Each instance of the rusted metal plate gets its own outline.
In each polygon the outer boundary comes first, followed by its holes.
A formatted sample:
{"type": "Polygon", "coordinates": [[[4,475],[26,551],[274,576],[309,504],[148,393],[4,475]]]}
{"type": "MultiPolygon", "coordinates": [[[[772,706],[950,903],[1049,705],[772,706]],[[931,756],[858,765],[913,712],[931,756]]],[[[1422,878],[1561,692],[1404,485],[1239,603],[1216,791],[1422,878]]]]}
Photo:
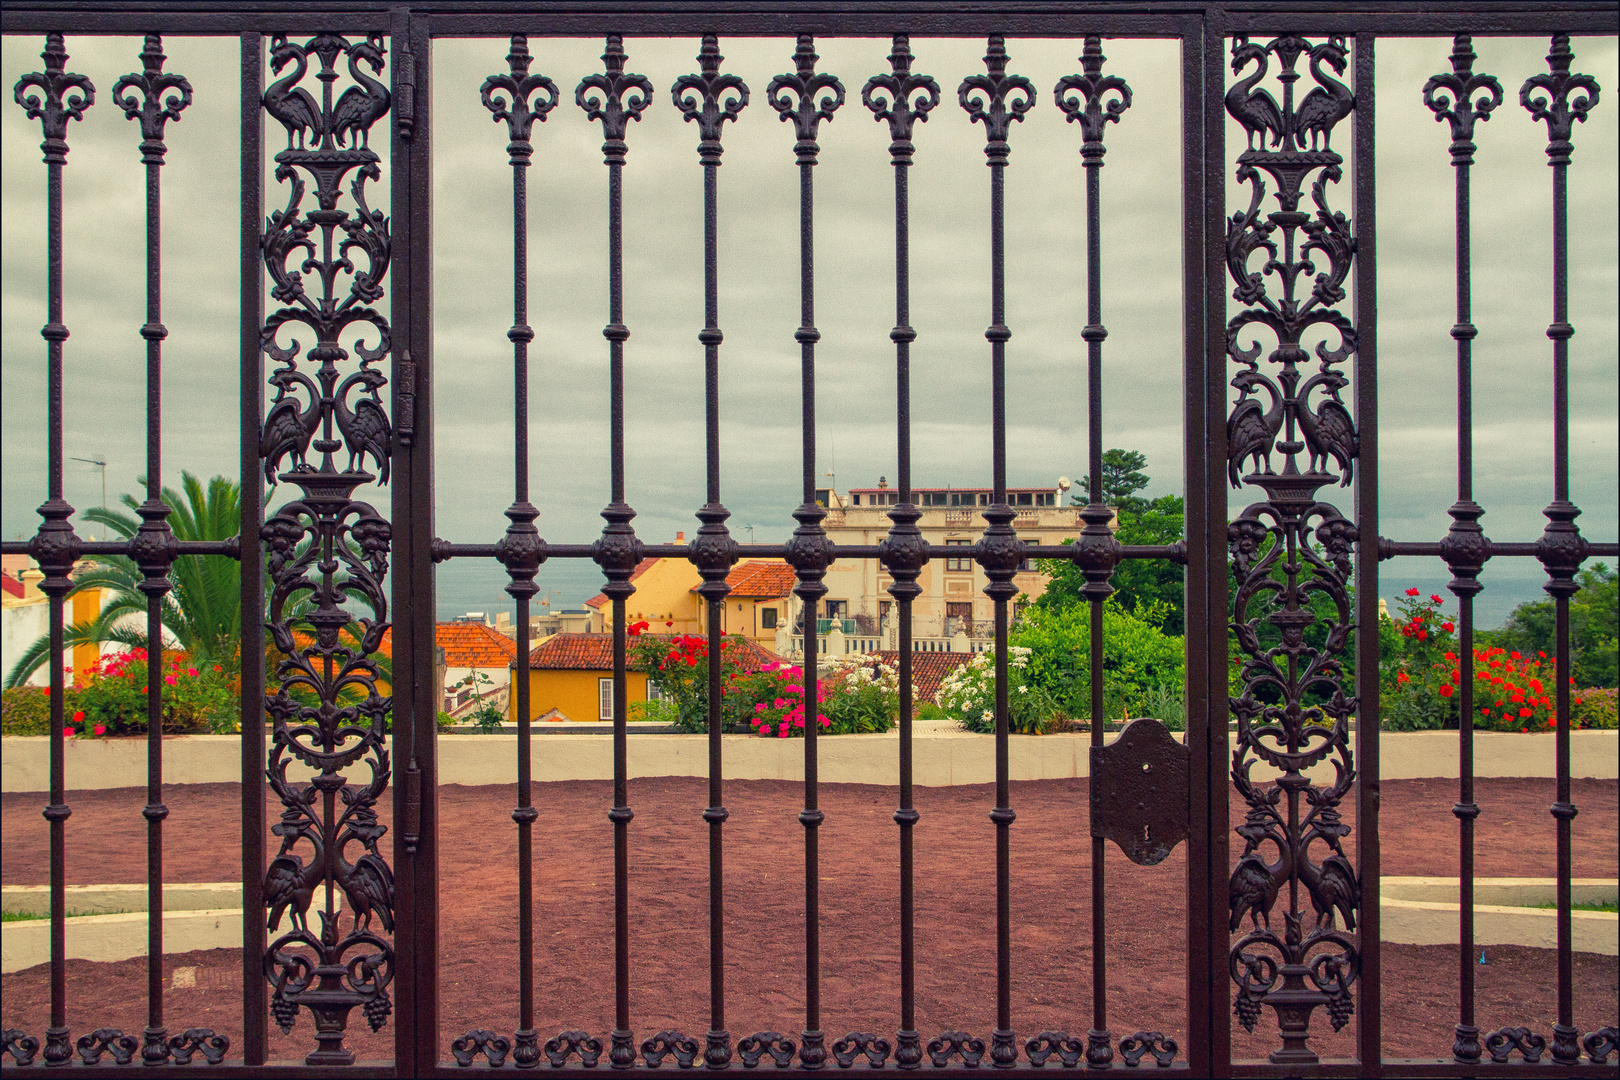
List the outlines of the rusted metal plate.
{"type": "Polygon", "coordinates": [[[1154,865],[1164,860],[1177,844],[1188,838],[1189,756],[1187,748],[1178,742],[1162,722],[1152,719],[1133,720],[1112,745],[1090,747],[1091,835],[1114,841],[1130,860],[1140,865],[1154,865]]]}

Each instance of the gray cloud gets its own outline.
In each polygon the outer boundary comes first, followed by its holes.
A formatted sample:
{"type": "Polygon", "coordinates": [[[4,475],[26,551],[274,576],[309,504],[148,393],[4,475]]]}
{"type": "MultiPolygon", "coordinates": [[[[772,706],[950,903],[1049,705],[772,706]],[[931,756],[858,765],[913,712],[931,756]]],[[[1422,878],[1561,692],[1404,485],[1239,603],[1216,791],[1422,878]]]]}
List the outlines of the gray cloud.
{"type": "MultiPolygon", "coordinates": [[[[435,275],[438,534],[456,541],[487,541],[499,534],[511,496],[510,181],[503,131],[477,101],[481,78],[505,68],[503,41],[441,41],[435,51],[435,275]]],[[[736,535],[784,539],[799,492],[797,185],[790,131],[765,100],[769,78],[790,68],[791,41],[723,40],[727,68],[748,81],[754,100],[726,133],[720,195],[722,480],[736,535]]],[[[1446,66],[1447,42],[1383,40],[1378,59],[1382,532],[1405,539],[1439,537],[1453,496],[1451,172],[1444,133],[1420,102],[1422,81],[1446,66]]],[[[659,541],[691,528],[703,493],[701,183],[694,130],[669,104],[670,82],[695,68],[693,40],[629,40],[630,68],[652,78],[658,100],[632,132],[625,179],[628,471],[640,535],[659,541]]],[[[578,79],[600,67],[598,41],[534,40],[535,68],[555,78],[564,100],[536,133],[530,192],[533,471],[543,534],[558,542],[594,538],[607,488],[605,172],[599,131],[571,101],[578,79]]],[[[1501,77],[1509,99],[1481,133],[1475,178],[1476,488],[1492,536],[1518,540],[1538,536],[1550,490],[1550,177],[1542,151],[1546,135],[1516,103],[1518,83],[1544,66],[1545,41],[1478,40],[1479,68],[1501,77]]],[[[1157,492],[1181,489],[1179,66],[1174,42],[1108,42],[1109,68],[1132,82],[1134,106],[1109,132],[1104,190],[1105,444],[1145,450],[1157,492]]],[[[1051,105],[1051,85],[1077,67],[1078,42],[1010,40],[1011,69],[1031,76],[1042,100],[1013,134],[1007,193],[1009,481],[1029,485],[1084,472],[1084,186],[1077,130],[1051,105]]],[[[916,68],[939,79],[943,102],[918,134],[912,186],[915,480],[923,485],[989,480],[988,189],[981,130],[955,104],[956,84],[981,68],[981,41],[916,40],[916,68]]],[[[858,102],[864,78],[888,67],[884,40],[821,40],[822,66],[843,78],[849,99],[823,133],[817,173],[818,473],[848,487],[894,476],[892,181],[885,131],[858,102]]],[[[197,101],[171,133],[165,178],[166,472],[236,473],[236,42],[222,39],[169,39],[170,67],[191,77],[197,101]]],[[[136,131],[108,100],[114,78],[137,66],[138,39],[70,39],[71,67],[95,78],[102,98],[74,130],[67,180],[68,453],[107,457],[110,492],[129,491],[142,467],[142,207],[136,131]]],[[[1578,131],[1571,179],[1572,465],[1586,535],[1610,540],[1617,532],[1616,111],[1606,101],[1578,131]]],[[[3,200],[3,532],[29,535],[43,491],[44,178],[37,127],[12,106],[0,114],[3,200]]],[[[452,561],[440,569],[439,613],[507,607],[500,568],[452,561]]],[[[1539,570],[1498,562],[1479,606],[1487,622],[1538,592],[1539,570]]],[[[568,604],[596,591],[595,567],[549,565],[541,581],[568,604]]],[[[1385,564],[1386,593],[1411,583],[1437,589],[1447,577],[1433,560],[1385,564]]],[[[1613,41],[1577,40],[1577,67],[1614,86],[1617,54],[1613,41]]],[[[67,497],[82,509],[100,500],[99,472],[70,462],[67,497]]],[[[38,42],[5,38],[5,80],[38,68],[38,42]]],[[[1349,214],[1348,183],[1330,197],[1349,214]]],[[[1246,196],[1228,179],[1229,206],[1246,196]]]]}

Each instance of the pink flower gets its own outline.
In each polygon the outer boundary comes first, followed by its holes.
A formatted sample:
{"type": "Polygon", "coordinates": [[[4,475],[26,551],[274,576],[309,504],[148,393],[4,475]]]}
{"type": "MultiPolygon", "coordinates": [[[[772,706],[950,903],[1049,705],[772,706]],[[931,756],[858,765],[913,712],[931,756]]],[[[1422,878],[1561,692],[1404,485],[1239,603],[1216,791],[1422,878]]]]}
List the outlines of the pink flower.
{"type": "Polygon", "coordinates": [[[789,703],[783,698],[779,697],[774,700],[774,706],[777,708],[784,708],[789,703]]]}
{"type": "Polygon", "coordinates": [[[766,706],[762,703],[756,703],[754,709],[756,713],[765,711],[766,706]]]}
{"type": "Polygon", "coordinates": [[[198,670],[195,668],[187,668],[187,675],[194,678],[198,676],[198,670]]]}
{"type": "Polygon", "coordinates": [[[177,684],[177,676],[170,675],[164,678],[165,683],[172,686],[177,684]]]}
{"type": "Polygon", "coordinates": [[[64,727],[63,732],[64,736],[68,738],[75,737],[76,733],[74,729],[70,727],[64,727]]]}
{"type": "Polygon", "coordinates": [[[107,730],[106,726],[101,724],[97,724],[94,729],[94,735],[101,736],[106,734],[107,730]]]}

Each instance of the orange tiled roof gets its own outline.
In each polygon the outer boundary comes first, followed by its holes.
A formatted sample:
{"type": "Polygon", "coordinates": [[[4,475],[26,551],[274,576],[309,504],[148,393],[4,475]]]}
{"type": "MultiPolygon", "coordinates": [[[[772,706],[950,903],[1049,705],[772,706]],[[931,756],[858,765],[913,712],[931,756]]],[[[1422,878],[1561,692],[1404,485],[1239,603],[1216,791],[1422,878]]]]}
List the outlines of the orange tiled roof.
{"type": "Polygon", "coordinates": [[[505,668],[510,666],[518,653],[515,641],[504,636],[494,629],[481,623],[454,622],[435,624],[435,643],[444,650],[446,668],[505,668]]]}
{"type": "MultiPolygon", "coordinates": [[[[645,558],[638,563],[628,580],[633,582],[660,560],[656,558],[645,558]]],[[[585,601],[586,605],[593,608],[599,608],[608,603],[610,599],[604,594],[600,593],[585,601]]]]}
{"type": "MultiPolygon", "coordinates": [[[[972,660],[974,654],[963,652],[914,652],[912,654],[912,680],[915,692],[915,700],[919,703],[935,703],[938,690],[945,677],[972,660]]],[[[880,651],[872,655],[898,670],[900,654],[896,651],[880,651]]]]}
{"type": "MultiPolygon", "coordinates": [[[[781,562],[749,561],[736,566],[728,576],[727,583],[731,588],[731,596],[746,599],[778,599],[788,596],[795,584],[795,572],[791,566],[781,562]]],[[[696,593],[701,586],[695,586],[690,591],[696,593]]]]}
{"type": "MultiPolygon", "coordinates": [[[[580,670],[611,671],[613,666],[613,638],[611,634],[579,633],[558,633],[531,651],[530,668],[537,670],[580,670]]],[[[728,648],[743,652],[740,661],[745,669],[752,671],[767,663],[782,663],[782,657],[746,638],[740,639],[727,639],[728,648]]]]}

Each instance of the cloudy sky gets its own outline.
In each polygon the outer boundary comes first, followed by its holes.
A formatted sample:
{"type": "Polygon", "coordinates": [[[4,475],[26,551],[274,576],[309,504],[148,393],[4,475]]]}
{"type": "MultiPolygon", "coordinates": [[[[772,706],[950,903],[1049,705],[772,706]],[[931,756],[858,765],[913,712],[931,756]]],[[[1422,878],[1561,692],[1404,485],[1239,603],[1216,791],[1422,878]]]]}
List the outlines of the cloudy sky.
{"type": "MultiPolygon", "coordinates": [[[[510,181],[504,134],[477,100],[482,78],[504,69],[505,41],[440,41],[434,56],[438,535],[460,542],[497,538],[511,494],[510,181]]],[[[736,537],[782,541],[799,491],[797,184],[792,133],[765,100],[770,77],[791,69],[791,40],[726,39],[721,50],[754,93],[738,124],[726,126],[720,197],[722,487],[736,537]]],[[[1449,42],[1386,40],[1378,54],[1382,532],[1401,539],[1438,539],[1454,494],[1452,183],[1447,134],[1420,103],[1424,79],[1448,67],[1449,42]]],[[[600,131],[572,102],[574,86],[601,65],[599,40],[532,41],[536,70],[556,80],[564,101],[536,132],[530,183],[533,477],[542,533],[556,543],[594,539],[607,493],[606,186],[600,131]]],[[[1476,492],[1498,540],[1535,539],[1551,492],[1550,183],[1544,132],[1516,102],[1519,83],[1544,67],[1545,40],[1478,40],[1478,69],[1500,77],[1508,100],[1480,132],[1475,172],[1476,492]]],[[[670,106],[669,84],[695,68],[696,40],[629,40],[630,69],[650,76],[658,98],[631,134],[625,193],[629,496],[644,540],[670,541],[702,501],[702,191],[695,130],[670,106]]],[[[1179,86],[1174,42],[1108,41],[1108,69],[1130,80],[1135,104],[1109,135],[1104,187],[1105,444],[1145,451],[1155,494],[1181,490],[1179,86]]],[[[1007,201],[1009,483],[1040,486],[1085,472],[1084,191],[1078,132],[1052,104],[1052,84],[1077,68],[1078,42],[1010,40],[1011,70],[1030,76],[1042,99],[1013,134],[1007,201]]],[[[988,190],[982,131],[956,105],[956,85],[982,67],[982,41],[915,39],[916,70],[937,77],[944,100],[918,134],[912,186],[915,483],[969,485],[989,483],[988,190]]],[[[820,481],[847,488],[894,476],[892,184],[887,132],[858,101],[864,79],[887,68],[885,39],[820,40],[822,67],[843,79],[849,100],[823,132],[817,171],[820,481]]],[[[168,40],[169,68],[191,78],[197,99],[170,134],[165,180],[165,473],[237,474],[237,88],[234,39],[168,40]]],[[[142,464],[143,199],[136,129],[110,101],[114,79],[138,67],[139,39],[70,39],[71,67],[96,81],[99,102],[73,130],[66,188],[67,454],[105,460],[109,500],[133,489],[142,464]]],[[[1606,100],[1578,130],[1571,179],[1572,475],[1584,533],[1607,541],[1617,534],[1617,106],[1606,100]]],[[[3,109],[3,480],[0,528],[8,539],[32,534],[44,491],[44,176],[37,125],[12,104],[3,109]]],[[[452,561],[439,569],[439,615],[509,608],[500,567],[452,561]]],[[[1500,560],[1489,568],[1480,613],[1488,625],[1540,590],[1533,560],[1500,560]]],[[[575,605],[596,590],[594,566],[548,565],[540,580],[557,606],[575,605]]],[[[1434,559],[1385,563],[1383,592],[1440,587],[1448,576],[1434,559]]],[[[1613,41],[1576,39],[1577,69],[1615,87],[1617,51],[1613,41]]],[[[101,502],[101,468],[69,461],[66,496],[81,509],[101,502]]],[[[39,41],[4,39],[5,83],[39,67],[39,41]]],[[[1246,192],[1228,181],[1229,207],[1246,204],[1246,192]]],[[[1350,213],[1348,184],[1332,203],[1350,213]]],[[[385,176],[372,205],[388,205],[385,176]]],[[[267,210],[282,193],[267,180],[267,210]]],[[[1228,130],[1229,158],[1243,140],[1228,130]]]]}

